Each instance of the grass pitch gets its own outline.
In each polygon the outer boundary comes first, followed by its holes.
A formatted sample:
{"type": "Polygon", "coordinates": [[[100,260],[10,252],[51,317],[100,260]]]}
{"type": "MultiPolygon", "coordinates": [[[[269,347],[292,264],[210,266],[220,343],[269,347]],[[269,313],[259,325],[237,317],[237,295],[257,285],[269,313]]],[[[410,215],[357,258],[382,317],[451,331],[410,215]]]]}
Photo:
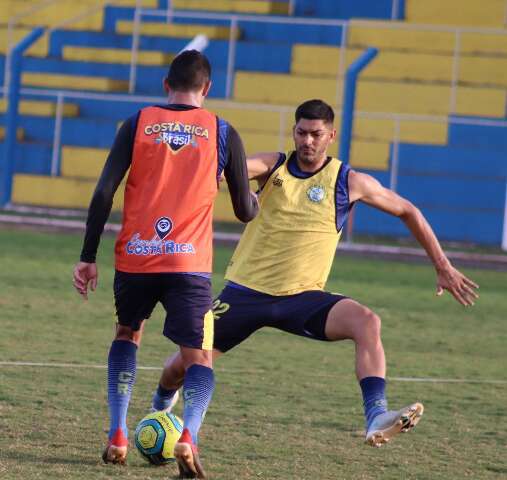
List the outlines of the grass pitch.
{"type": "MultiPolygon", "coordinates": [[[[506,352],[507,274],[469,269],[466,273],[481,285],[481,297],[474,308],[464,309],[448,296],[434,297],[434,273],[429,266],[336,257],[328,289],[350,295],[378,312],[383,319],[383,338],[388,360],[388,396],[392,409],[417,400],[425,403],[426,413],[415,431],[397,438],[388,446],[376,450],[363,444],[363,420],[360,393],[353,371],[354,359],[352,342],[319,343],[267,329],[260,332],[216,363],[217,388],[200,437],[201,457],[212,479],[463,479],[507,478],[507,397],[506,352]],[[396,377],[464,380],[427,382],[398,381],[396,377]]],[[[114,328],[114,311],[112,299],[112,238],[103,238],[99,260],[99,289],[84,303],[71,288],[71,271],[80,251],[81,236],[4,229],[0,231],[0,326],[0,445],[0,479],[95,479],[118,478],[160,479],[175,478],[176,466],[151,467],[131,448],[128,467],[103,465],[100,458],[107,431],[106,370],[101,368],[8,365],[4,362],[34,362],[104,366],[114,328]]],[[[175,347],[161,336],[163,311],[159,308],[147,325],[138,365],[158,367],[175,347]]],[[[146,412],[160,373],[156,370],[139,370],[129,416],[130,431],[146,412]]],[[[217,292],[223,284],[222,273],[232,250],[221,246],[216,249],[214,287],[217,292]]]]}

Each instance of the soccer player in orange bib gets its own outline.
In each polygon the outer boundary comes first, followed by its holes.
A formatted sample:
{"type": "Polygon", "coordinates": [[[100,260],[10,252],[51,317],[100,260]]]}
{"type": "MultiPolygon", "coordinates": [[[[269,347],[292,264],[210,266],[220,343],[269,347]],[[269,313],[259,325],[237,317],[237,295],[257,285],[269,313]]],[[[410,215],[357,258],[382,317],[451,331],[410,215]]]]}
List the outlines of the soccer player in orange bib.
{"type": "MultiPolygon", "coordinates": [[[[267,153],[255,155],[247,159],[250,178],[258,180],[260,187],[259,199],[260,211],[256,219],[247,226],[229,264],[225,276],[228,282],[214,303],[215,323],[214,352],[215,357],[235,347],[260,328],[272,327],[300,336],[323,341],[354,340],[356,348],[356,375],[362,392],[366,426],[366,444],[379,447],[398,434],[414,427],[423,415],[423,404],[415,403],[399,410],[388,410],[385,392],[385,356],[380,334],[380,318],[367,307],[348,297],[324,291],[342,229],[354,203],[360,201],[401,219],[424,248],[436,270],[437,296],[447,290],[464,306],[474,305],[477,285],[453,267],[445,255],[431,228],[419,210],[410,202],[383,186],[371,176],[355,171],[339,160],[328,156],[327,151],[337,134],[333,126],[334,114],[330,106],[319,100],[309,100],[296,109],[294,131],[295,151],[287,153],[267,153]]],[[[171,409],[175,394],[183,379],[184,367],[180,353],[169,358],[152,401],[155,409],[171,409]]]]}
{"type": "Polygon", "coordinates": [[[86,299],[89,287],[96,289],[98,275],[95,259],[100,237],[112,206],[113,195],[129,168],[125,191],[122,226],[116,242],[114,292],[118,323],[115,337],[110,349],[108,363],[108,400],[110,415],[109,440],[102,457],[105,463],[125,463],[128,444],[127,411],[136,372],[136,352],[141,340],[144,319],[149,318],[157,302],[161,301],[167,313],[163,334],[178,345],[184,370],[183,391],[184,403],[182,435],[174,448],[181,478],[206,478],[197,451],[198,433],[214,389],[214,377],[212,367],[213,321],[210,280],[212,264],[212,217],[213,205],[222,171],[228,184],[235,213],[239,220],[247,222],[254,218],[258,209],[256,197],[250,192],[244,150],[240,137],[230,124],[201,107],[211,85],[211,69],[207,58],[197,50],[182,52],[172,63],[164,82],[169,104],[144,108],[123,123],[116,137],[90,204],[83,248],[73,275],[75,289],[86,299]]]}

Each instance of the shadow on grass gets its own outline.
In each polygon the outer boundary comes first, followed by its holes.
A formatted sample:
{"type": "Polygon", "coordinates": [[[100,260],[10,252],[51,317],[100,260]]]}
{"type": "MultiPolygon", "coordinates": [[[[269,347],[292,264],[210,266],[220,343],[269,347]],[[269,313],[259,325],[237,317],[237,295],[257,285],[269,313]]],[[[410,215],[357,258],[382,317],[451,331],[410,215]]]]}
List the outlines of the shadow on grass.
{"type": "Polygon", "coordinates": [[[80,465],[87,465],[94,466],[102,463],[98,457],[97,461],[80,457],[56,457],[52,456],[38,455],[31,453],[22,453],[11,451],[2,451],[2,458],[5,459],[15,460],[18,464],[27,463],[57,465],[57,464],[80,465]]]}

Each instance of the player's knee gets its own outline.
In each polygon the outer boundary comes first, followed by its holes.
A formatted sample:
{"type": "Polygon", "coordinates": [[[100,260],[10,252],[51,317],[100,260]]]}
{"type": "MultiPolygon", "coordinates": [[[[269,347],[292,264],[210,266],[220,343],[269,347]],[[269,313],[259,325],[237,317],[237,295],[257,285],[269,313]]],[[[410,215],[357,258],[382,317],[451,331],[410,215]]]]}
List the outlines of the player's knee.
{"type": "Polygon", "coordinates": [[[213,355],[211,350],[202,350],[184,347],[180,347],[180,351],[182,356],[182,359],[185,370],[187,370],[192,365],[196,364],[212,368],[213,361],[213,355]]]}
{"type": "Polygon", "coordinates": [[[370,340],[376,340],[380,338],[381,326],[381,320],[379,316],[367,308],[363,308],[360,316],[361,332],[361,337],[370,340]]]}
{"type": "Polygon", "coordinates": [[[141,335],[140,331],[135,331],[131,328],[127,326],[118,325],[116,331],[115,340],[129,341],[139,346],[141,339],[141,335]]]}

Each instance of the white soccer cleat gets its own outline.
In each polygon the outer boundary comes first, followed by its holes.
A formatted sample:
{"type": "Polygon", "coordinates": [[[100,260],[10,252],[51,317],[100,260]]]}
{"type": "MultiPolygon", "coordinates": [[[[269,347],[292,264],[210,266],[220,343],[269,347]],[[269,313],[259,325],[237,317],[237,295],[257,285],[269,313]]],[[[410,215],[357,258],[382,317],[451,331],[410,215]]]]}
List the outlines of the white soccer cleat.
{"type": "Polygon", "coordinates": [[[171,399],[169,405],[165,408],[161,410],[156,409],[152,401],[152,405],[150,411],[151,412],[164,411],[162,412],[170,413],[178,401],[179,397],[179,390],[177,390],[171,399]]]}
{"type": "Polygon", "coordinates": [[[375,447],[380,447],[391,440],[392,438],[400,433],[404,433],[415,427],[423,415],[424,407],[421,403],[415,403],[397,411],[388,411],[375,417],[366,434],[366,443],[375,447]]]}

